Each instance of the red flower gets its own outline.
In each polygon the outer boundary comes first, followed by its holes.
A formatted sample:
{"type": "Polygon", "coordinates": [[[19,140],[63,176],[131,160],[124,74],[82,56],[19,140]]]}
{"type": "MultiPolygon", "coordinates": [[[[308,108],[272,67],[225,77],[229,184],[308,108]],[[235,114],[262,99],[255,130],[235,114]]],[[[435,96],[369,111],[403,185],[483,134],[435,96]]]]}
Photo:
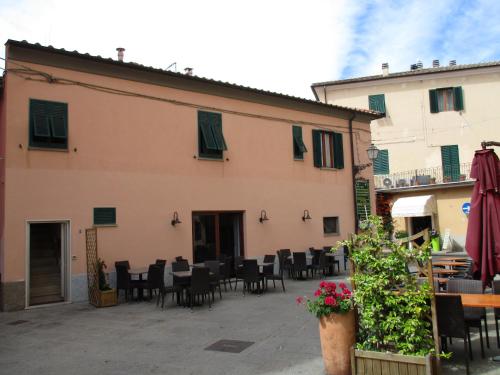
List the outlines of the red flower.
{"type": "Polygon", "coordinates": [[[336,299],[330,296],[329,296],[325,298],[325,304],[329,306],[335,306],[337,303],[336,299]]]}
{"type": "Polygon", "coordinates": [[[339,282],[339,287],[342,289],[346,289],[347,287],[345,283],[341,282],[340,284],[339,282]]]}
{"type": "Polygon", "coordinates": [[[348,294],[346,295],[351,295],[351,291],[349,289],[345,288],[344,290],[343,288],[343,293],[348,294]]]}
{"type": "Polygon", "coordinates": [[[321,281],[319,285],[321,289],[322,288],[325,288],[328,284],[327,282],[323,281],[321,281]]]}
{"type": "Polygon", "coordinates": [[[321,289],[317,289],[314,294],[315,297],[317,297],[321,295],[322,294],[322,290],[321,289]]]}
{"type": "Polygon", "coordinates": [[[303,300],[303,297],[300,296],[296,298],[296,303],[298,304],[302,304],[303,300]]]}

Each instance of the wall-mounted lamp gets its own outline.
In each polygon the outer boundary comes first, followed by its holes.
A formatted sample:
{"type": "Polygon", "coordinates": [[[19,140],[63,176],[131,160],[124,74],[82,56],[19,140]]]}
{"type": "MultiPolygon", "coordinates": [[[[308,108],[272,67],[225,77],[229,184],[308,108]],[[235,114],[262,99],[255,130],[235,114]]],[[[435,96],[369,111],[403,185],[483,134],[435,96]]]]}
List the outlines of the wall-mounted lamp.
{"type": "Polygon", "coordinates": [[[306,210],[308,209],[304,210],[304,213],[302,219],[305,223],[306,220],[308,220],[312,219],[310,215],[308,210],[306,210]]]}
{"type": "Polygon", "coordinates": [[[354,175],[356,175],[363,170],[371,166],[373,161],[378,158],[379,149],[373,144],[371,144],[369,148],[366,150],[368,155],[368,159],[369,159],[371,163],[357,165],[353,165],[353,171],[354,175]]]}
{"type": "Polygon", "coordinates": [[[261,224],[262,223],[265,221],[269,220],[269,217],[268,219],[267,214],[265,210],[261,210],[260,216],[259,220],[261,224]]]}
{"type": "Polygon", "coordinates": [[[174,225],[182,223],[179,219],[179,217],[177,211],[175,211],[173,215],[173,218],[171,222],[172,226],[176,226],[174,225]]]}

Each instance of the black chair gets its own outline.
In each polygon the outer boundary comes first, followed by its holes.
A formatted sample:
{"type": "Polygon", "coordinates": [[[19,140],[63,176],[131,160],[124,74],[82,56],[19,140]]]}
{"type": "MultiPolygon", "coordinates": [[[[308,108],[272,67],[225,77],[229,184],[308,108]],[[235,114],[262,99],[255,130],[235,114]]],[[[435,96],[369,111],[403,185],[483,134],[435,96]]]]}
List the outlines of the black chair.
{"type": "Polygon", "coordinates": [[[235,256],[234,259],[234,265],[235,285],[235,290],[237,289],[237,285],[238,281],[243,281],[243,262],[244,258],[240,256],[235,256]]]}
{"type": "Polygon", "coordinates": [[[300,278],[303,278],[303,272],[307,273],[306,274],[306,280],[308,275],[308,270],[306,254],[305,252],[294,252],[293,255],[293,275],[295,279],[299,279],[298,275],[300,275],[300,278]]]}
{"type": "Polygon", "coordinates": [[[205,267],[196,267],[192,269],[192,273],[190,285],[187,289],[188,296],[190,304],[190,308],[192,309],[195,302],[195,298],[201,296],[201,301],[203,304],[205,300],[205,296],[207,297],[209,308],[211,308],[210,287],[210,270],[205,267]]]}
{"type": "Polygon", "coordinates": [[[257,287],[257,291],[260,295],[263,289],[263,285],[261,289],[261,283],[263,284],[264,280],[263,276],[260,274],[259,269],[258,263],[256,259],[244,259],[243,262],[243,293],[245,296],[245,290],[250,291],[254,291],[253,286],[256,285],[257,287]]]}
{"type": "Polygon", "coordinates": [[[460,338],[464,340],[464,354],[466,365],[466,374],[469,375],[469,357],[465,354],[467,351],[467,343],[471,354],[471,351],[470,333],[465,322],[464,311],[460,296],[444,295],[435,295],[438,329],[443,348],[447,348],[446,338],[460,338]]]}
{"type": "Polygon", "coordinates": [[[125,300],[128,301],[129,293],[133,298],[133,293],[134,283],[131,279],[128,269],[125,264],[119,264],[115,266],[116,270],[116,280],[117,298],[121,289],[125,291],[125,300]]]}
{"type": "MultiPolygon", "coordinates": [[[[500,308],[495,308],[494,311],[495,326],[496,330],[497,338],[497,344],[498,348],[500,348],[500,344],[499,329],[498,322],[500,319],[500,308]]],[[[497,281],[493,281],[492,285],[493,293],[496,294],[500,294],[500,280],[495,280],[497,281]]]]}
{"type": "Polygon", "coordinates": [[[157,265],[161,265],[166,266],[167,261],[163,259],[156,259],[155,264],[157,265]]]}
{"type": "Polygon", "coordinates": [[[293,267],[293,263],[291,257],[291,253],[290,249],[281,249],[277,251],[278,256],[282,256],[284,261],[284,268],[288,273],[288,277],[291,278],[292,276],[293,267]]]}
{"type": "Polygon", "coordinates": [[[264,266],[263,274],[265,278],[266,286],[266,290],[267,288],[267,281],[272,279],[274,288],[276,288],[275,280],[280,280],[282,284],[283,292],[285,292],[284,277],[284,262],[282,257],[278,256],[279,267],[278,274],[274,274],[274,264],[272,266],[264,266]],[[267,270],[266,267],[270,267],[267,270]]]}
{"type": "Polygon", "coordinates": [[[215,302],[214,293],[217,288],[218,288],[221,300],[222,298],[221,287],[220,278],[221,280],[220,273],[220,261],[218,260],[209,260],[204,262],[205,267],[209,269],[211,274],[210,277],[210,286],[212,293],[212,297],[215,302]]]}
{"type": "Polygon", "coordinates": [[[266,276],[274,275],[274,265],[276,256],[274,255],[265,255],[263,261],[263,263],[267,263],[269,264],[263,266],[262,269],[262,275],[264,276],[265,280],[265,287],[267,290],[267,282],[268,278],[266,276]]]}
{"type": "MultiPolygon", "coordinates": [[[[190,283],[189,278],[181,278],[174,275],[173,278],[173,287],[181,291],[177,293],[177,303],[179,304],[183,303],[183,299],[184,289],[189,286],[190,283]]],[[[181,261],[172,262],[172,272],[190,271],[189,264],[187,260],[179,260],[181,261]]],[[[173,294],[172,297],[173,300],[173,294]]]]}
{"type": "MultiPolygon", "coordinates": [[[[464,307],[464,314],[468,333],[470,327],[478,328],[480,336],[481,354],[483,359],[485,357],[482,332],[482,321],[484,321],[487,347],[490,348],[486,316],[486,309],[479,307],[464,307]]],[[[483,290],[482,281],[480,280],[458,279],[452,278],[448,280],[447,293],[481,294],[483,294],[483,290]]],[[[472,360],[472,352],[470,352],[471,358],[472,360]]]]}
{"type": "Polygon", "coordinates": [[[126,261],[116,261],[115,263],[115,267],[120,266],[125,266],[128,271],[130,269],[130,265],[128,260],[126,261]]]}
{"type": "Polygon", "coordinates": [[[229,283],[229,286],[232,291],[231,277],[232,279],[233,273],[233,268],[232,264],[233,258],[228,256],[224,256],[223,259],[225,260],[219,259],[221,263],[225,264],[219,268],[221,268],[220,276],[226,292],[227,292],[227,284],[225,283],[229,283]]]}
{"type": "Polygon", "coordinates": [[[325,252],[321,251],[315,253],[312,264],[311,269],[312,277],[314,277],[314,275],[320,271],[322,272],[323,278],[326,274],[326,270],[328,270],[330,266],[329,266],[327,262],[327,258],[325,252]]]}
{"type": "MultiPolygon", "coordinates": [[[[330,256],[327,256],[326,259],[327,265],[331,268],[332,274],[335,273],[335,265],[337,268],[339,274],[340,272],[340,260],[337,259],[337,257],[344,256],[343,251],[341,255],[337,250],[334,257],[330,256]]],[[[331,253],[332,246],[324,246],[322,250],[326,253],[331,253]]],[[[345,266],[345,261],[344,263],[344,268],[345,266]]]]}
{"type": "Polygon", "coordinates": [[[176,262],[182,261],[185,260],[182,256],[176,256],[175,258],[176,262]]]}

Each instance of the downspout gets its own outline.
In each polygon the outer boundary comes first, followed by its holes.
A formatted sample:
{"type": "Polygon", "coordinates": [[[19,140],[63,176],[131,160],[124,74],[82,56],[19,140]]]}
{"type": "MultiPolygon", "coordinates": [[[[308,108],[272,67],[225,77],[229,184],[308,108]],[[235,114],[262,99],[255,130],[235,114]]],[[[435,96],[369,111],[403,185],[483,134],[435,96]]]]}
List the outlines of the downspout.
{"type": "Polygon", "coordinates": [[[350,149],[351,159],[352,181],[353,198],[354,218],[354,223],[355,233],[358,233],[359,225],[357,218],[357,211],[356,192],[356,188],[355,184],[356,180],[356,175],[354,159],[354,151],[353,128],[353,121],[356,117],[356,114],[353,112],[351,117],[349,119],[349,133],[350,149]]]}

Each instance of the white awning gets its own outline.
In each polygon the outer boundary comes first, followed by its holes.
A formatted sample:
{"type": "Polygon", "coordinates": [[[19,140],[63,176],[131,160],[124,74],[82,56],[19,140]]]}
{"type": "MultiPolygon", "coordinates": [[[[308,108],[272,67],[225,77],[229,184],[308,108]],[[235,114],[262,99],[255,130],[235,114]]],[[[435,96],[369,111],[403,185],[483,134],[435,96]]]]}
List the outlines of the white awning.
{"type": "Polygon", "coordinates": [[[391,215],[392,213],[392,217],[411,217],[430,216],[436,212],[436,205],[435,200],[433,195],[427,195],[423,196],[406,197],[397,199],[393,205],[391,215]]]}

